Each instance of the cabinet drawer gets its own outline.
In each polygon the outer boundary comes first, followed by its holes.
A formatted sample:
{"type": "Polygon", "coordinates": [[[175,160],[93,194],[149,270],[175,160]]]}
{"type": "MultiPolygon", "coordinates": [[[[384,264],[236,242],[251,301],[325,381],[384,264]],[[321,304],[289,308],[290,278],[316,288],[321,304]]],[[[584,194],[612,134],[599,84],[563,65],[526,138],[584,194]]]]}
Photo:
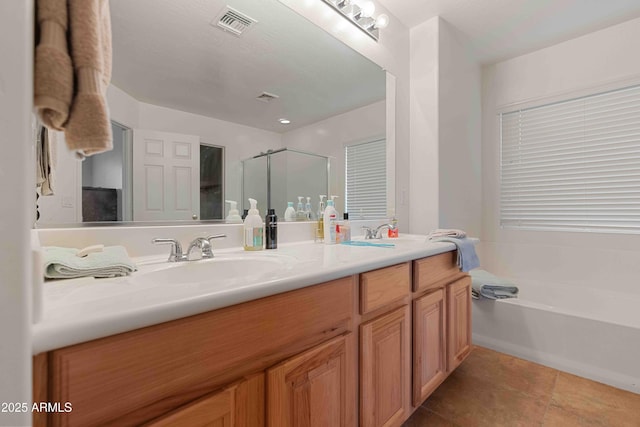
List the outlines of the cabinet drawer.
{"type": "Polygon", "coordinates": [[[456,251],[452,251],[414,261],[413,275],[414,281],[413,288],[414,292],[417,292],[444,286],[459,275],[460,271],[456,262],[456,251]]]}
{"type": "Polygon", "coordinates": [[[409,294],[410,288],[411,275],[410,262],[405,263],[364,273],[360,275],[361,314],[365,314],[373,311],[397,300],[409,294]]]}

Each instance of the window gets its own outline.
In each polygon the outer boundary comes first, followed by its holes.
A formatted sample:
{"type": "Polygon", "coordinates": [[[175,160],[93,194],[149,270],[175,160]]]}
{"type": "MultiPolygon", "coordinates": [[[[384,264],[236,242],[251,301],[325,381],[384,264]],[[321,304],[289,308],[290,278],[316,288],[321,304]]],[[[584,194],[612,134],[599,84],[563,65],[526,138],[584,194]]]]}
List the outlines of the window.
{"type": "Polygon", "coordinates": [[[346,212],[350,213],[350,219],[373,219],[386,217],[386,146],[385,139],[346,146],[345,151],[346,164],[345,183],[346,212]]]}
{"type": "Polygon", "coordinates": [[[502,227],[552,230],[618,232],[640,232],[640,85],[546,105],[501,114],[501,223],[502,227]]]}

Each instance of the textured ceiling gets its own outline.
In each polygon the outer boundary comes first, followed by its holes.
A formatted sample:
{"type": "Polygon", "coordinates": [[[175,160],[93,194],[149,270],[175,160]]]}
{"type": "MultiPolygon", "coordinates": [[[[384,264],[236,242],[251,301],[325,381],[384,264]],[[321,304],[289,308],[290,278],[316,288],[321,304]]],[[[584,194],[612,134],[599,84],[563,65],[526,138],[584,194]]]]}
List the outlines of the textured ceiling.
{"type": "Polygon", "coordinates": [[[385,74],[382,69],[276,0],[187,0],[111,0],[114,57],[113,83],[140,101],[216,118],[276,132],[283,132],[384,99],[385,95],[385,74]],[[257,20],[257,24],[238,37],[210,25],[227,4],[257,20]],[[279,95],[279,99],[266,103],[254,99],[264,91],[279,95]],[[284,126],[277,122],[280,117],[290,118],[292,125],[284,126]]]}
{"type": "Polygon", "coordinates": [[[467,35],[476,53],[477,58],[484,64],[492,63],[539,49],[640,16],[640,0],[378,0],[408,27],[413,27],[435,16],[440,16],[467,35]]]}

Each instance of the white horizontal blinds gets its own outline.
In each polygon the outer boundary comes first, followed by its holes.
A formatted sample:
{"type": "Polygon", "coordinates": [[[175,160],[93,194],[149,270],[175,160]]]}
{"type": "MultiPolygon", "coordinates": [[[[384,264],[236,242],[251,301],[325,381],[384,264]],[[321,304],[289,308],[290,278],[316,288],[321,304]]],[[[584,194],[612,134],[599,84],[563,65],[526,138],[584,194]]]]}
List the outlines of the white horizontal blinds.
{"type": "Polygon", "coordinates": [[[506,227],[615,232],[640,232],[640,85],[619,90],[533,108],[501,114],[501,225],[506,227]]]}
{"type": "Polygon", "coordinates": [[[385,139],[347,146],[345,150],[346,154],[346,187],[345,191],[346,203],[346,210],[350,215],[350,219],[369,219],[386,217],[386,146],[385,139]]]}

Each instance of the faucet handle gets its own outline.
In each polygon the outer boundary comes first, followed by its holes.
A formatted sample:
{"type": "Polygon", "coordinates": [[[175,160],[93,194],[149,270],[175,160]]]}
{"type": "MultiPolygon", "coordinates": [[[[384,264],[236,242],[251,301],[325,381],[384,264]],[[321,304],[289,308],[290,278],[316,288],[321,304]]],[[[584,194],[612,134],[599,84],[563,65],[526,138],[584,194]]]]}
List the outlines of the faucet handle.
{"type": "Polygon", "coordinates": [[[186,257],[183,253],[181,243],[175,239],[171,238],[155,238],[151,240],[152,244],[171,244],[171,251],[168,260],[169,262],[173,262],[182,261],[186,259],[186,257]]]}
{"type": "Polygon", "coordinates": [[[211,235],[206,237],[207,240],[211,243],[212,240],[221,238],[225,238],[227,237],[226,234],[219,234],[215,235],[211,235]]]}
{"type": "Polygon", "coordinates": [[[375,236],[376,230],[368,226],[362,226],[361,228],[365,233],[365,239],[373,239],[375,236]]]}

